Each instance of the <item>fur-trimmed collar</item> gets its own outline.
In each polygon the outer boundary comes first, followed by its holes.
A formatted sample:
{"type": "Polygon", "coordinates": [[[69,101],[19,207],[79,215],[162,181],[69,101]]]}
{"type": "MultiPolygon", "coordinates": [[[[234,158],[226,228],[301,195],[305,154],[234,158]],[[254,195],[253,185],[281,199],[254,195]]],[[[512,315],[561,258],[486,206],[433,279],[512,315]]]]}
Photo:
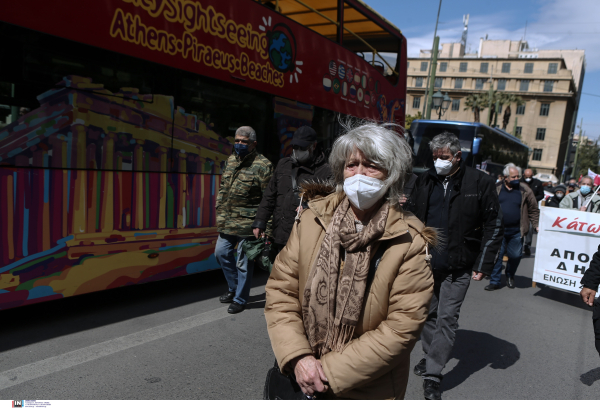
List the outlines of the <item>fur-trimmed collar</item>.
{"type": "Polygon", "coordinates": [[[323,181],[307,181],[300,184],[300,194],[303,200],[307,202],[328,196],[336,191],[336,186],[333,182],[329,181],[321,182],[323,181]]]}

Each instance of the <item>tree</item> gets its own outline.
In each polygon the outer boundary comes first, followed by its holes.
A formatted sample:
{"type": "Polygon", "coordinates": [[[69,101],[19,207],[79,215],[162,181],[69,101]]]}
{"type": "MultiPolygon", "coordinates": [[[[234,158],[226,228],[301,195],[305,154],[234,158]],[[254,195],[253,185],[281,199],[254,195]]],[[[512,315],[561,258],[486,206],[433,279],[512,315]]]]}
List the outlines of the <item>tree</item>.
{"type": "Polygon", "coordinates": [[[579,147],[578,154],[577,166],[578,172],[578,176],[583,175],[587,175],[588,168],[595,173],[600,173],[600,147],[597,141],[593,144],[582,143],[579,147]]]}
{"type": "Polygon", "coordinates": [[[416,115],[412,116],[413,115],[406,115],[405,122],[405,129],[409,130],[411,126],[413,120],[420,119],[422,119],[422,114],[419,110],[416,115]]]}
{"type": "Polygon", "coordinates": [[[464,110],[472,110],[474,114],[474,122],[480,122],[480,111],[484,109],[487,105],[487,96],[481,92],[476,94],[472,94],[468,95],[465,101],[465,106],[464,110]]]}
{"type": "Polygon", "coordinates": [[[523,100],[520,96],[507,93],[502,94],[502,104],[506,106],[503,119],[503,124],[502,129],[506,130],[510,119],[511,113],[511,104],[516,103],[517,107],[524,104],[523,100]]]}

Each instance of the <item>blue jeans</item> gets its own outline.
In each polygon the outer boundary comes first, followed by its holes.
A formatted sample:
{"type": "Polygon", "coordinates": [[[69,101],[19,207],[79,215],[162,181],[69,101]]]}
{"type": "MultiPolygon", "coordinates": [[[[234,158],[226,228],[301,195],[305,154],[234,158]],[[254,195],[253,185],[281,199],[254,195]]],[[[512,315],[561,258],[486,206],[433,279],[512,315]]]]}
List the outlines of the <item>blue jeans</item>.
{"type": "Polygon", "coordinates": [[[229,292],[235,292],[234,302],[244,305],[248,301],[252,278],[254,267],[254,261],[249,261],[242,249],[242,245],[247,238],[220,233],[215,248],[215,256],[217,261],[221,267],[228,284],[228,288],[229,292]],[[237,244],[237,261],[233,255],[237,244]]]}
{"type": "Polygon", "coordinates": [[[506,253],[508,259],[505,271],[507,277],[514,278],[517,269],[521,260],[523,245],[523,239],[521,236],[520,229],[505,229],[504,236],[499,254],[491,276],[490,283],[496,285],[500,285],[501,281],[503,257],[506,253]]]}

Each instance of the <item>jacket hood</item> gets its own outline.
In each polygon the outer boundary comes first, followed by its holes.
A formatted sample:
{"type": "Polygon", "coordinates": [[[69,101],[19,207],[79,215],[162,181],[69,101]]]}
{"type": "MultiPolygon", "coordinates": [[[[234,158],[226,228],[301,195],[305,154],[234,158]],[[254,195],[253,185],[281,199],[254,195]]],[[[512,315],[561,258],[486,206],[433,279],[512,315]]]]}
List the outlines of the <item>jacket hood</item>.
{"type": "MultiPolygon", "coordinates": [[[[303,194],[303,201],[308,201],[308,206],[321,222],[322,226],[326,229],[331,221],[334,213],[338,206],[346,196],[344,192],[336,192],[336,186],[332,183],[321,183],[311,182],[302,184],[300,194],[303,194]]],[[[439,236],[435,228],[425,227],[415,216],[408,212],[397,210],[394,206],[390,206],[388,217],[386,222],[385,231],[381,239],[384,240],[395,238],[405,233],[409,232],[410,227],[417,233],[421,235],[427,244],[434,248],[438,247],[439,243],[439,236]]]]}

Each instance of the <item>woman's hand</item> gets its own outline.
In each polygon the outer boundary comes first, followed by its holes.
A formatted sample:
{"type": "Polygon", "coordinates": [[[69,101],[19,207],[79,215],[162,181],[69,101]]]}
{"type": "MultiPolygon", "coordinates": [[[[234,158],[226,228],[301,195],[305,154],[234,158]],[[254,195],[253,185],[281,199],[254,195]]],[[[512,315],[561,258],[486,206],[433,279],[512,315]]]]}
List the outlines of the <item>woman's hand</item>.
{"type": "Polygon", "coordinates": [[[324,382],[328,382],[321,364],[313,355],[304,355],[297,358],[292,362],[297,383],[301,388],[302,392],[311,396],[316,392],[323,392],[327,391],[328,387],[324,382]]]}

